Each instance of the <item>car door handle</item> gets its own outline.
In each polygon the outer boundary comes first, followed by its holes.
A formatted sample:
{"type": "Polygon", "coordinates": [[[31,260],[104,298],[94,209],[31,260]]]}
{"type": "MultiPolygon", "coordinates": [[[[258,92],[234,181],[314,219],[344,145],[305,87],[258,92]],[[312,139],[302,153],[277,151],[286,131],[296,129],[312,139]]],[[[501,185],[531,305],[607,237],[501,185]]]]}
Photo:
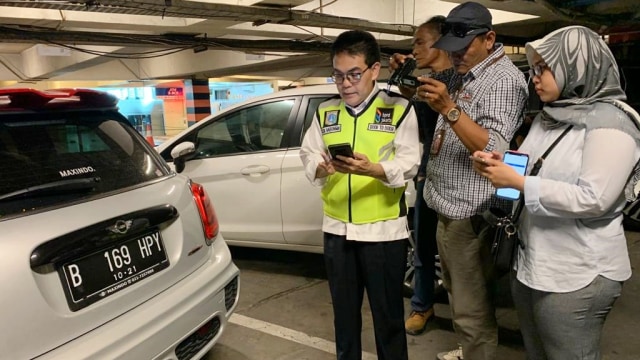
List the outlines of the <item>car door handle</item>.
{"type": "Polygon", "coordinates": [[[241,169],[241,173],[242,175],[255,176],[259,176],[262,174],[268,173],[271,169],[267,166],[263,165],[252,165],[241,169]]]}

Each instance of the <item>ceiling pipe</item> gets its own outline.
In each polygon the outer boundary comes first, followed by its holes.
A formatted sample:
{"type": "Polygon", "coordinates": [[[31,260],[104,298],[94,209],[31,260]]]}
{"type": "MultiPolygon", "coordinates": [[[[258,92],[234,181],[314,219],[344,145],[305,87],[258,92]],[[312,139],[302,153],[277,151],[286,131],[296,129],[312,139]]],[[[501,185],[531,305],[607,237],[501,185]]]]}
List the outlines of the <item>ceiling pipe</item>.
{"type": "MultiPolygon", "coordinates": [[[[580,5],[592,6],[603,1],[589,0],[578,3],[574,2],[565,3],[561,1],[553,0],[533,0],[535,3],[540,5],[559,18],[566,21],[579,24],[590,27],[602,34],[607,32],[609,28],[622,25],[633,24],[637,24],[637,20],[625,13],[614,16],[591,11],[587,13],[576,10],[572,7],[580,5]],[[563,4],[561,7],[555,3],[563,4]]],[[[637,19],[637,11],[636,16],[637,19]]]]}
{"type": "Polygon", "coordinates": [[[74,2],[9,1],[0,1],[0,6],[91,12],[110,13],[167,17],[213,19],[257,23],[269,23],[273,24],[324,27],[343,29],[358,29],[373,32],[409,36],[413,35],[416,26],[408,24],[394,24],[380,23],[362,19],[329,15],[306,11],[255,6],[245,6],[174,0],[167,2],[163,0],[79,0],[74,2]]]}
{"type": "MultiPolygon", "coordinates": [[[[108,46],[130,47],[152,49],[169,49],[184,48],[185,50],[206,47],[210,49],[219,49],[252,52],[309,53],[330,53],[331,41],[269,40],[253,40],[199,37],[194,35],[180,35],[176,34],[156,35],[126,34],[68,31],[51,31],[45,28],[34,28],[10,26],[0,26],[0,43],[47,43],[62,46],[66,44],[108,46]]],[[[386,54],[391,54],[395,52],[407,51],[410,45],[406,48],[380,44],[381,51],[386,54]]]]}

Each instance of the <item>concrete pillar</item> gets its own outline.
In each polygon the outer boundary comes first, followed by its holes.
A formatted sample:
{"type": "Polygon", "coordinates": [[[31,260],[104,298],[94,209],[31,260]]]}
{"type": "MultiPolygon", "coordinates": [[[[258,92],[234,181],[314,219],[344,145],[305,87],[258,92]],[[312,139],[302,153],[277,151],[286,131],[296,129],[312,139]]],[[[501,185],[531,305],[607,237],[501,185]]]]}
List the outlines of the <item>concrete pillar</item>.
{"type": "Polygon", "coordinates": [[[189,79],[184,81],[185,85],[185,92],[187,120],[188,126],[190,126],[203,119],[211,114],[210,99],[209,84],[208,79],[189,79]]]}

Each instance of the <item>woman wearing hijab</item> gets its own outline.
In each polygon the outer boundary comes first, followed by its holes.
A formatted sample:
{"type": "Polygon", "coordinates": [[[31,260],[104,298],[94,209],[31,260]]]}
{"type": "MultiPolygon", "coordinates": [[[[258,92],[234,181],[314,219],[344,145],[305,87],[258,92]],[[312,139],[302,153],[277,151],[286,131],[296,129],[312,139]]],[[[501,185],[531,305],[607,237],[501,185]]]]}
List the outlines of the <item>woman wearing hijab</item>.
{"type": "Polygon", "coordinates": [[[542,111],[535,119],[530,130],[519,151],[529,155],[528,174],[536,161],[567,128],[572,126],[544,160],[537,176],[522,176],[503,163],[501,154],[477,152],[473,154],[474,170],[489,179],[496,188],[512,187],[524,194],[524,205],[519,224],[519,235],[521,240],[512,275],[511,286],[527,354],[529,360],[600,359],[600,339],[604,322],[614,303],[621,293],[623,281],[632,276],[621,212],[627,199],[633,199],[633,188],[639,174],[640,145],[639,114],[623,102],[626,97],[620,85],[618,67],[608,47],[595,32],[580,26],[571,26],[554,31],[542,39],[526,44],[527,57],[536,92],[545,104],[542,111]]]}

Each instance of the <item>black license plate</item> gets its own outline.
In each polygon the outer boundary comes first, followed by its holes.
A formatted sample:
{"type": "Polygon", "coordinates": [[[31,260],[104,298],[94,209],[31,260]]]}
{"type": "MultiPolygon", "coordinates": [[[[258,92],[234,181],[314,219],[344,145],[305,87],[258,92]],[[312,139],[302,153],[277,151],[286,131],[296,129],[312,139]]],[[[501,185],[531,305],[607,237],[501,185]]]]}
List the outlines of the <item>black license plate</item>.
{"type": "Polygon", "coordinates": [[[155,274],[169,266],[169,264],[162,239],[159,230],[137,236],[129,240],[114,245],[106,249],[99,251],[64,264],[59,271],[69,306],[72,311],[76,311],[116,293],[155,274]]]}

